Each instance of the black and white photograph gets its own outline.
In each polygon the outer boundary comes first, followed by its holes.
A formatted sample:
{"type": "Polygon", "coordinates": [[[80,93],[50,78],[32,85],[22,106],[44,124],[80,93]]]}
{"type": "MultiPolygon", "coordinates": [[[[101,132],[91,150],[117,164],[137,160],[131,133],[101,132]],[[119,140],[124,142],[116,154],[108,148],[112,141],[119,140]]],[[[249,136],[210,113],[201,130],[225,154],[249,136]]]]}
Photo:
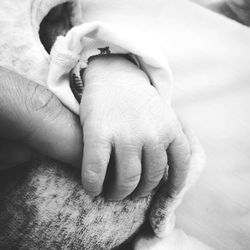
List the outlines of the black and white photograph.
{"type": "Polygon", "coordinates": [[[250,250],[250,0],[0,0],[0,250],[250,250]]]}

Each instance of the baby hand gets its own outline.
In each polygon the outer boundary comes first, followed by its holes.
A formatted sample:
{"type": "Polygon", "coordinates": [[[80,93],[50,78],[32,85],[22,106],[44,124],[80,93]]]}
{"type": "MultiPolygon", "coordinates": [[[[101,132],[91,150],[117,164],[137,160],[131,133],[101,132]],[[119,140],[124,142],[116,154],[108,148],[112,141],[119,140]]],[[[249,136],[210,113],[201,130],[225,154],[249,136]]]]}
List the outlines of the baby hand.
{"type": "Polygon", "coordinates": [[[120,56],[97,57],[92,59],[84,73],[84,82],[85,86],[80,107],[80,117],[83,128],[84,146],[82,169],[82,180],[84,188],[90,195],[95,196],[100,194],[104,188],[108,187],[106,195],[109,199],[118,200],[125,198],[132,193],[136,196],[146,196],[157,186],[168,168],[167,148],[173,169],[174,183],[171,187],[179,189],[185,179],[186,173],[185,169],[190,153],[189,144],[171,107],[162,98],[157,91],[150,83],[146,74],[131,62],[120,56]],[[112,168],[112,178],[107,178],[107,168],[112,168]]]}

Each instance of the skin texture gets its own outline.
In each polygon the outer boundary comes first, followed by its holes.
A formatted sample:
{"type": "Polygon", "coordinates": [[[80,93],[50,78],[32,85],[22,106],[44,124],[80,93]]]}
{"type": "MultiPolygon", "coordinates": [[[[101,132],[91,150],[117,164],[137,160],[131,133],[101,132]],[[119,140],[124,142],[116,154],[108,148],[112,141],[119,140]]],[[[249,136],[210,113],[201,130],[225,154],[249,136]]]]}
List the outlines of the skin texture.
{"type": "Polygon", "coordinates": [[[137,66],[120,56],[109,57],[93,59],[85,73],[85,88],[81,104],[80,118],[84,136],[82,137],[81,127],[78,118],[63,106],[53,94],[43,87],[3,68],[1,70],[1,83],[0,100],[1,104],[0,115],[1,122],[0,127],[1,144],[0,149],[0,158],[1,168],[10,167],[29,160],[35,151],[67,163],[80,165],[83,151],[82,172],[82,181],[85,189],[91,196],[96,196],[105,191],[107,199],[120,200],[133,193],[134,198],[148,195],[159,183],[167,169],[167,150],[172,161],[171,166],[179,174],[173,184],[174,189],[182,186],[185,180],[186,172],[183,168],[188,160],[190,151],[188,142],[172,109],[161,97],[154,87],[150,85],[148,78],[137,66]],[[85,144],[82,150],[83,140],[85,144]],[[104,185],[105,180],[108,185],[104,185]]]}
{"type": "MultiPolygon", "coordinates": [[[[102,197],[98,197],[94,199],[87,195],[81,185],[80,169],[72,168],[59,164],[53,161],[42,158],[34,160],[31,164],[25,164],[21,167],[9,169],[0,172],[0,249],[17,249],[24,250],[29,249],[40,250],[38,249],[49,250],[64,249],[77,250],[81,249],[88,250],[107,250],[119,245],[133,235],[147,219],[147,212],[149,208],[151,197],[133,200],[129,199],[117,202],[108,201],[102,197]]],[[[124,249],[133,249],[131,246],[124,249]]]]}
{"type": "Polygon", "coordinates": [[[173,179],[173,193],[183,186],[187,172],[186,168],[190,155],[189,143],[183,132],[179,122],[173,110],[150,83],[146,74],[131,62],[120,56],[109,56],[107,57],[97,57],[92,59],[84,73],[84,90],[80,107],[80,117],[83,130],[84,143],[82,169],[82,182],[85,189],[92,196],[98,195],[105,190],[108,198],[114,200],[120,200],[130,195],[142,197],[147,195],[157,186],[168,169],[167,149],[169,155],[171,167],[177,173],[173,179]]]}
{"type": "Polygon", "coordinates": [[[37,151],[60,161],[77,165],[81,162],[82,146],[82,134],[79,119],[62,105],[60,101],[49,91],[44,87],[26,79],[15,73],[4,68],[0,67],[0,122],[0,169],[16,165],[30,160],[33,153],[37,151]]]}
{"type": "MultiPolygon", "coordinates": [[[[21,76],[5,68],[0,67],[0,169],[4,169],[10,167],[29,161],[33,156],[34,152],[38,152],[60,161],[80,166],[82,157],[82,133],[79,118],[63,106],[56,96],[44,87],[21,76]]],[[[49,51],[55,40],[57,35],[66,33],[71,26],[69,19],[69,11],[65,3],[52,9],[47,17],[42,21],[40,29],[40,39],[47,51],[49,51]]]]}

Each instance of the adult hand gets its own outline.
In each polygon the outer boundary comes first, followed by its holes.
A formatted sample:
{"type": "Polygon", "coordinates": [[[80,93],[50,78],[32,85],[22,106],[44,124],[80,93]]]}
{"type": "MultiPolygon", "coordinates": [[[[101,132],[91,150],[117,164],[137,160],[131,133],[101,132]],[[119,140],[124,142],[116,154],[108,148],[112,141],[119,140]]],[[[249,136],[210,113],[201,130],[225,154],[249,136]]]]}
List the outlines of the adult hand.
{"type": "Polygon", "coordinates": [[[44,87],[34,82],[30,81],[15,73],[0,66],[0,169],[16,165],[27,161],[31,158],[34,151],[35,151],[67,163],[76,164],[80,164],[82,156],[82,132],[78,117],[76,116],[63,106],[56,96],[44,87]]]}

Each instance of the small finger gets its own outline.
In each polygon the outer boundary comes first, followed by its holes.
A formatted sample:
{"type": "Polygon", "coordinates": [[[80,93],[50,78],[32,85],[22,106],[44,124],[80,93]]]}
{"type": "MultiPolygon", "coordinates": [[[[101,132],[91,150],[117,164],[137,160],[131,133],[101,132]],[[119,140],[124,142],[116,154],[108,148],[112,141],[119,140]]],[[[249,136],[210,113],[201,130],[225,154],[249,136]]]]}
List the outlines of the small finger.
{"type": "Polygon", "coordinates": [[[99,195],[102,191],[108,164],[109,162],[111,151],[111,144],[109,136],[105,132],[103,129],[102,131],[95,129],[90,129],[84,133],[84,147],[83,151],[82,174],[82,181],[84,188],[88,194],[94,197],[95,196],[99,195]]]}
{"type": "Polygon", "coordinates": [[[133,192],[137,186],[140,180],[141,176],[141,147],[139,152],[136,145],[132,146],[127,146],[115,145],[115,176],[114,185],[111,184],[112,188],[108,194],[108,198],[112,200],[121,200],[125,198],[133,192]]]}
{"type": "Polygon", "coordinates": [[[191,150],[189,141],[186,136],[182,131],[174,140],[169,146],[167,151],[168,153],[169,174],[168,183],[168,188],[169,196],[172,197],[176,195],[181,191],[185,184],[189,168],[189,162],[191,154],[191,150]]]}
{"type": "Polygon", "coordinates": [[[148,146],[143,148],[142,155],[142,175],[141,180],[138,186],[138,187],[133,194],[133,196],[138,197],[144,197],[150,194],[154,188],[158,185],[167,169],[167,154],[165,149],[163,145],[157,144],[159,145],[154,145],[148,146]]]}

